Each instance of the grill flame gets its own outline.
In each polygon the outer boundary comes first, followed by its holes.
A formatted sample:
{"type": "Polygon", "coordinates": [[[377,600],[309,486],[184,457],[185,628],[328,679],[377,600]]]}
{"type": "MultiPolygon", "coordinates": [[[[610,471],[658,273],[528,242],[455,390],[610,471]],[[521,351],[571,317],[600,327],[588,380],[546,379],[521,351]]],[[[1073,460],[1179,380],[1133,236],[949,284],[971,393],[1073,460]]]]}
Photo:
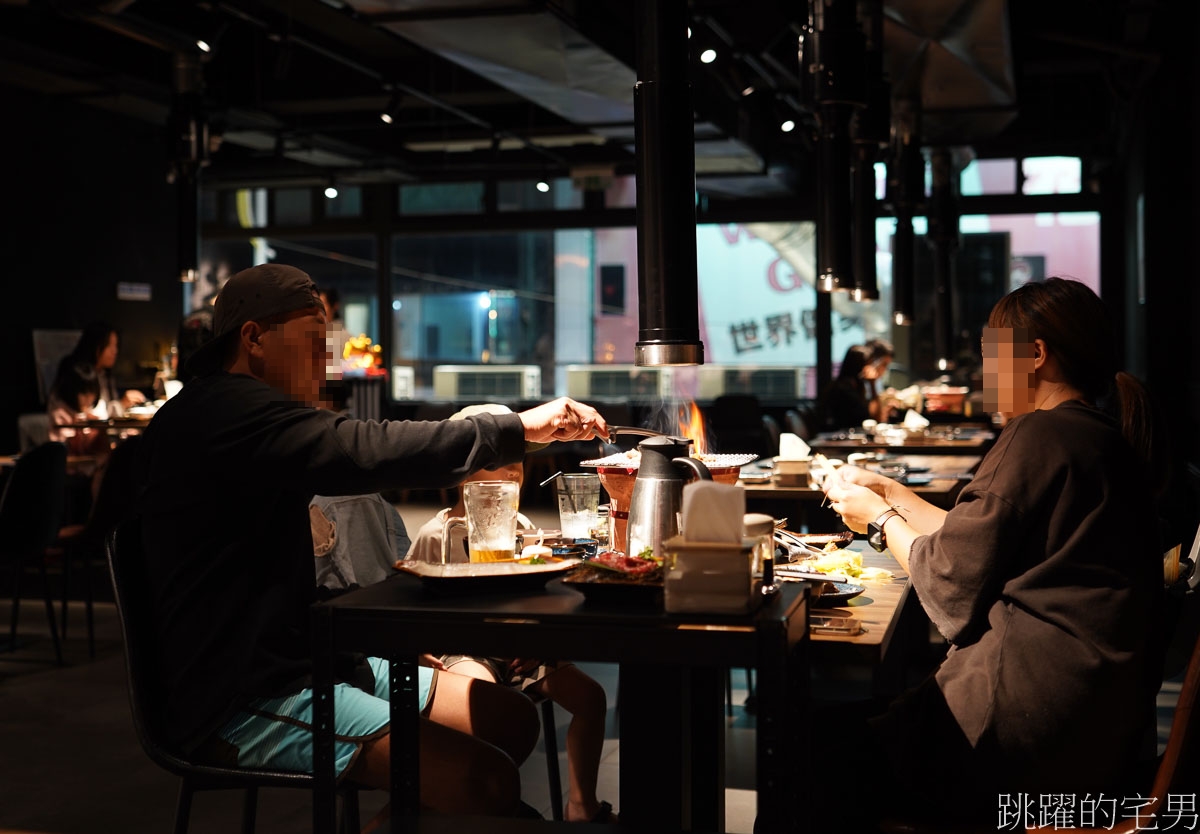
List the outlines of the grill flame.
{"type": "Polygon", "coordinates": [[[693,441],[693,455],[703,455],[708,453],[707,435],[702,412],[694,401],[681,408],[678,423],[678,431],[680,435],[693,441]]]}

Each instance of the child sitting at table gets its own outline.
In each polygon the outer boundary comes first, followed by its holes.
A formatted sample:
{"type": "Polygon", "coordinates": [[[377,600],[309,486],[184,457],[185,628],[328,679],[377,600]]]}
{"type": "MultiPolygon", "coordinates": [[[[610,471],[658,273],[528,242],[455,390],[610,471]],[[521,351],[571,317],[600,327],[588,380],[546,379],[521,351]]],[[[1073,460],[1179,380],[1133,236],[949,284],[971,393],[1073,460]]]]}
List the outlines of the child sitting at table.
{"type": "MultiPolygon", "coordinates": [[[[607,705],[605,691],[595,680],[568,662],[548,662],[524,658],[471,657],[464,655],[447,655],[440,658],[446,671],[503,684],[521,691],[536,701],[546,697],[572,714],[567,734],[566,749],[569,768],[569,795],[564,815],[567,821],[618,822],[610,803],[596,798],[597,773],[603,746],[607,705]]],[[[523,464],[515,463],[496,470],[479,470],[459,484],[459,498],[455,507],[441,510],[416,533],[406,559],[441,563],[444,525],[447,516],[465,516],[463,485],[472,481],[507,480],[523,484],[523,464]]],[[[451,561],[466,561],[465,530],[454,528],[449,550],[451,561]]],[[[451,416],[453,420],[480,413],[506,414],[510,410],[502,405],[488,404],[468,407],[451,416]]],[[[518,513],[518,522],[528,529],[532,524],[518,513]]]]}

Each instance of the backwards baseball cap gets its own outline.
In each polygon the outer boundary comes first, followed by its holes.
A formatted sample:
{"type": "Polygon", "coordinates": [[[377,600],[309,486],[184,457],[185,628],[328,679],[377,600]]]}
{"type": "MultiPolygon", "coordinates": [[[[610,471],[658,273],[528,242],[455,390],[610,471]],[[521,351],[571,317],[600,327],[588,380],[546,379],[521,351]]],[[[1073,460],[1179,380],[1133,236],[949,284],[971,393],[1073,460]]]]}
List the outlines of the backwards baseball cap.
{"type": "MultiPolygon", "coordinates": [[[[449,420],[460,420],[466,417],[479,414],[512,414],[511,409],[504,405],[492,403],[467,406],[452,415],[449,420]]],[[[552,444],[548,442],[536,442],[526,440],[525,449],[527,453],[543,449],[552,444]]]]}
{"type": "Polygon", "coordinates": [[[188,371],[198,376],[211,373],[219,369],[229,340],[247,321],[257,321],[300,310],[323,307],[316,285],[308,274],[297,268],[285,264],[269,263],[243,270],[230,277],[217,296],[213,312],[213,337],[196,351],[188,361],[188,371]]]}

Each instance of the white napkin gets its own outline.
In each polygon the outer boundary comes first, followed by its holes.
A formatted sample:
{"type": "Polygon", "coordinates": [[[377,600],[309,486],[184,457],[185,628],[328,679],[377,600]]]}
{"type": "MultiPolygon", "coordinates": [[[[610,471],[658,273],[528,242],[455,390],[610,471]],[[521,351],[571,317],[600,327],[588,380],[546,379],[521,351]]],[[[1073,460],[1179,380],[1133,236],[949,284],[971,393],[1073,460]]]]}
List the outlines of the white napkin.
{"type": "Polygon", "coordinates": [[[682,522],[682,535],[685,540],[699,542],[724,542],[740,544],[742,540],[743,518],[745,514],[745,493],[741,486],[701,480],[686,484],[683,489],[682,522]]]}
{"type": "Polygon", "coordinates": [[[909,409],[906,414],[903,421],[904,429],[917,430],[928,428],[930,424],[928,420],[914,410],[909,409]]]}
{"type": "Polygon", "coordinates": [[[808,444],[796,434],[784,432],[780,435],[779,458],[785,460],[798,460],[810,458],[811,450],[808,444]]]}

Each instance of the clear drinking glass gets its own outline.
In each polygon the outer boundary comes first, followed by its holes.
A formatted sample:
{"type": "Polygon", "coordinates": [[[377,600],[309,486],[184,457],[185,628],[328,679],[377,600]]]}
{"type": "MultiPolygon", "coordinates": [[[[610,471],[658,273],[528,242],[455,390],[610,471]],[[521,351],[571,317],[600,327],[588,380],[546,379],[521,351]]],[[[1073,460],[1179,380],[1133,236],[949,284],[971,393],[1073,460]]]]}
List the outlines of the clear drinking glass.
{"type": "Polygon", "coordinates": [[[556,486],[561,529],[564,538],[591,538],[593,529],[597,526],[600,495],[600,482],[598,474],[569,474],[559,476],[556,486]]]}
{"type": "Polygon", "coordinates": [[[514,560],[516,553],[516,531],[519,494],[519,485],[512,481],[475,481],[464,485],[464,502],[467,518],[447,518],[443,527],[443,563],[445,561],[451,528],[466,523],[469,557],[470,562],[496,562],[514,560]]]}

